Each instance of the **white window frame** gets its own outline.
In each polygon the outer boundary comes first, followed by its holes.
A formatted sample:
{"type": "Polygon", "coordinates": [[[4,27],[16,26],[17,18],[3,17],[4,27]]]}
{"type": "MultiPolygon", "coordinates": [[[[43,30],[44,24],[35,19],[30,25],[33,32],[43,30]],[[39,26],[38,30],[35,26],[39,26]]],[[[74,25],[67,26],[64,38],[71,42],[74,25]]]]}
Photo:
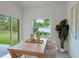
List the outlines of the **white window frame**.
{"type": "MultiPolygon", "coordinates": [[[[52,34],[51,34],[52,31],[51,32],[52,24],[51,24],[51,17],[49,17],[49,20],[50,20],[50,27],[47,27],[47,28],[50,28],[50,35],[46,37],[51,37],[52,34]]],[[[32,33],[34,28],[34,20],[39,19],[39,18],[37,18],[32,20],[32,33]]],[[[38,28],[46,28],[46,26],[42,26],[38,28]]],[[[43,17],[43,18],[46,18],[46,17],[43,17]]],[[[41,17],[40,17],[41,18],[41,17]]]]}

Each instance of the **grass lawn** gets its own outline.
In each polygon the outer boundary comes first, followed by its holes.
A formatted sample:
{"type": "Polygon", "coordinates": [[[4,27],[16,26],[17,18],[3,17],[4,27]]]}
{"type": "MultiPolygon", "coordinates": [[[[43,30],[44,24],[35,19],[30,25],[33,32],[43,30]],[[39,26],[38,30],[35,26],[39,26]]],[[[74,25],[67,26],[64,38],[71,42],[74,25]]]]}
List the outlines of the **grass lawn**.
{"type": "MultiPolygon", "coordinates": [[[[10,32],[8,31],[0,31],[0,44],[8,44],[9,46],[10,42],[10,32]]],[[[12,44],[17,44],[18,40],[18,33],[16,32],[17,33],[12,32],[12,44]]]]}

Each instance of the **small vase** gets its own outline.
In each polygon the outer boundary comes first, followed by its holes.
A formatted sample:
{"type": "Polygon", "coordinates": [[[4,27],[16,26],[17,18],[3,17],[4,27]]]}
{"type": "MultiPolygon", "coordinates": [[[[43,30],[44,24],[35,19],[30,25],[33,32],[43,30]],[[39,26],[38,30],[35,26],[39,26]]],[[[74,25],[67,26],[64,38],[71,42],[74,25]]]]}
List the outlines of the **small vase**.
{"type": "Polygon", "coordinates": [[[30,37],[30,42],[34,41],[33,40],[33,34],[31,34],[30,37]]]}
{"type": "Polygon", "coordinates": [[[39,43],[40,39],[40,36],[38,34],[37,36],[37,40],[39,43]]]}

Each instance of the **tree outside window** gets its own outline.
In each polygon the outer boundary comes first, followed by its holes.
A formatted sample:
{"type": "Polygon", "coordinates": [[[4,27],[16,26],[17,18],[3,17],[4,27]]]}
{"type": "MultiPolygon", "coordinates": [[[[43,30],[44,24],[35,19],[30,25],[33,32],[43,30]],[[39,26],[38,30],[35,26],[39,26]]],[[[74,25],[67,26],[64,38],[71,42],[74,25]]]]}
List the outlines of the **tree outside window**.
{"type": "Polygon", "coordinates": [[[51,22],[50,18],[46,17],[47,18],[42,18],[34,19],[33,22],[33,33],[35,34],[39,33],[40,35],[40,37],[46,37],[50,36],[51,32],[51,22]]]}

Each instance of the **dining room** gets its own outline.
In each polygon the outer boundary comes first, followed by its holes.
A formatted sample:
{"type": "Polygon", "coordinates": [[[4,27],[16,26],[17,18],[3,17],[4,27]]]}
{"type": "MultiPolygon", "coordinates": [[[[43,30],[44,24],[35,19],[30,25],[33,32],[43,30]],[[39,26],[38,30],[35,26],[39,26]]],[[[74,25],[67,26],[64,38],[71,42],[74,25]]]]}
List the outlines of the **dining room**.
{"type": "MultiPolygon", "coordinates": [[[[70,8],[73,7],[70,5],[75,5],[76,3],[77,2],[59,1],[0,1],[0,50],[1,48],[0,53],[0,58],[67,58],[78,57],[78,55],[79,55],[77,51],[79,50],[75,48],[77,46],[78,48],[77,42],[78,44],[78,39],[76,44],[76,39],[73,43],[72,37],[71,32],[75,32],[74,31],[73,26],[76,26],[74,25],[72,25],[72,20],[68,17],[72,15],[68,14],[70,12],[70,8]],[[72,28],[73,30],[71,30],[72,28]],[[65,35],[65,39],[64,37],[65,35]]],[[[73,9],[72,11],[75,9],[73,8],[71,9],[73,9]]],[[[71,14],[73,14],[72,12],[71,14]]],[[[75,20],[74,21],[75,23],[75,20]]]]}

